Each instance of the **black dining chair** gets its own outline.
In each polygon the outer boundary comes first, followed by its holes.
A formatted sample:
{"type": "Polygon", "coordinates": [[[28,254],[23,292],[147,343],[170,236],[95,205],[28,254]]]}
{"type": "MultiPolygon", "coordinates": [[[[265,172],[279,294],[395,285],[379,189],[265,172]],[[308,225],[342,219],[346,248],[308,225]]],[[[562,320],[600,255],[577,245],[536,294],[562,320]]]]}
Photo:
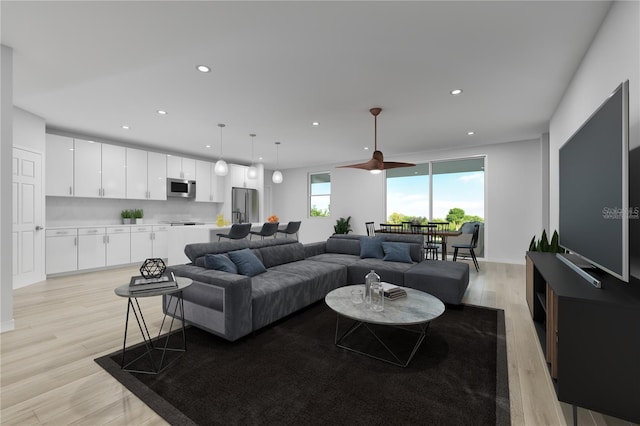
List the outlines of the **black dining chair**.
{"type": "Polygon", "coordinates": [[[277,233],[281,233],[285,234],[285,238],[287,238],[289,234],[290,235],[295,234],[296,236],[296,240],[298,240],[298,232],[300,228],[301,224],[301,221],[295,221],[291,222],[290,220],[285,228],[277,230],[277,233]]]}
{"type": "Polygon", "coordinates": [[[278,231],[279,222],[267,222],[263,224],[263,225],[260,231],[249,231],[251,240],[253,235],[257,235],[264,239],[265,237],[269,237],[273,236],[275,238],[278,231]]]}
{"type": "Polygon", "coordinates": [[[380,224],[380,228],[382,232],[391,233],[400,233],[402,230],[402,224],[394,224],[386,223],[384,224],[380,224]]]}
{"type": "Polygon", "coordinates": [[[375,227],[374,222],[365,222],[367,233],[368,236],[375,236],[375,227]]]}
{"type": "Polygon", "coordinates": [[[450,222],[428,222],[429,225],[436,225],[435,232],[434,243],[440,246],[440,250],[442,251],[442,256],[443,260],[446,260],[447,253],[446,252],[446,238],[438,234],[449,230],[450,222]]]}
{"type": "Polygon", "coordinates": [[[245,223],[241,224],[233,224],[228,234],[218,233],[218,242],[222,238],[226,238],[236,240],[245,238],[249,235],[251,228],[251,223],[245,223]]]}
{"type": "Polygon", "coordinates": [[[475,223],[471,240],[469,244],[453,244],[452,247],[454,248],[453,259],[454,263],[457,259],[459,249],[463,249],[468,250],[470,255],[472,259],[477,272],[479,271],[479,266],[474,249],[477,248],[478,239],[479,235],[479,231],[480,225],[475,223]]]}
{"type": "Polygon", "coordinates": [[[425,259],[433,259],[437,260],[438,254],[439,243],[435,241],[436,235],[436,226],[431,224],[413,224],[411,227],[411,232],[414,234],[422,234],[424,237],[423,249],[425,250],[425,259]]]}

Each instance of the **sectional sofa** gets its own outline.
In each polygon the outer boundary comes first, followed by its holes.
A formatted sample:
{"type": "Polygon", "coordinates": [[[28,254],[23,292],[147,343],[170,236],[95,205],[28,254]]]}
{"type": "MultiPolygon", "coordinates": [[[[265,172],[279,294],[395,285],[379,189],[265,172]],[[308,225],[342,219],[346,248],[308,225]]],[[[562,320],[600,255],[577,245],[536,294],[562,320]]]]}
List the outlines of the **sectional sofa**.
{"type": "MultiPolygon", "coordinates": [[[[447,303],[459,304],[468,285],[469,269],[468,264],[423,259],[421,236],[395,235],[377,239],[353,235],[334,235],[326,241],[304,245],[294,240],[282,239],[253,241],[243,240],[190,244],[185,247],[185,253],[192,263],[168,266],[168,270],[178,276],[191,278],[194,282],[183,291],[185,319],[188,323],[229,340],[234,341],[323,298],[331,290],[344,285],[364,282],[364,276],[373,268],[383,281],[427,291],[447,303]]],[[[163,297],[164,312],[174,312],[169,303],[175,303],[175,298],[163,297]]]]}

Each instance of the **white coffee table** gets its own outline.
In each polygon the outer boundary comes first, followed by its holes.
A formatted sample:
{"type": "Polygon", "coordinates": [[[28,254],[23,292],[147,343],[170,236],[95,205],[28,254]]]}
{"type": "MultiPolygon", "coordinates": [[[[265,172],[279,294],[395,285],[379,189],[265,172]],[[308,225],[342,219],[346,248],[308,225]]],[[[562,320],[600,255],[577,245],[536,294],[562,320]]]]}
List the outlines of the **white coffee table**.
{"type": "Polygon", "coordinates": [[[325,302],[331,309],[337,313],[335,343],[338,347],[402,367],[407,367],[425,338],[430,322],[444,313],[446,307],[439,299],[425,292],[409,288],[403,288],[407,293],[407,297],[394,300],[385,299],[383,311],[377,312],[370,309],[366,303],[354,304],[351,300],[351,290],[358,288],[364,290],[364,285],[352,285],[335,289],[326,295],[325,302]],[[378,325],[396,327],[417,334],[417,339],[409,356],[405,359],[401,359],[396,352],[387,345],[371,325],[378,325]],[[364,327],[384,348],[391,357],[385,358],[355,349],[348,341],[348,337],[360,327],[364,327]],[[339,333],[340,317],[346,317],[354,322],[343,334],[339,333]]]}

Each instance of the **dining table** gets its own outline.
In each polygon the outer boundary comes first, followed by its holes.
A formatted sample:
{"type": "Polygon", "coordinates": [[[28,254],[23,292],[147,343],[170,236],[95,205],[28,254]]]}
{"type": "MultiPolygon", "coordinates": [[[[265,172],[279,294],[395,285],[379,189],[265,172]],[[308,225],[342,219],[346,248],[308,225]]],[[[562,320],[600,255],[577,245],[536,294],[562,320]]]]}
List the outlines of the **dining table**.
{"type": "MultiPolygon", "coordinates": [[[[442,260],[445,261],[447,260],[447,238],[450,237],[462,235],[462,231],[458,230],[433,230],[433,236],[440,237],[440,241],[442,246],[442,260]]],[[[397,229],[385,228],[375,229],[376,236],[378,234],[392,234],[421,235],[420,233],[416,233],[409,229],[403,228],[397,229]]]]}

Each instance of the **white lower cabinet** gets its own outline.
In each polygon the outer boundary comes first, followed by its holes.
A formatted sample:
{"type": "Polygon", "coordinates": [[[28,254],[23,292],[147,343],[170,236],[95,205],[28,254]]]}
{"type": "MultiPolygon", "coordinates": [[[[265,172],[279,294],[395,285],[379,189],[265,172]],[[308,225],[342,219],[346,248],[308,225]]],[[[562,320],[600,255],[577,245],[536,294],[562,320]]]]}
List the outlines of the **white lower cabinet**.
{"type": "Polygon", "coordinates": [[[53,274],[76,271],[78,268],[78,252],[77,229],[57,229],[52,230],[47,230],[45,236],[45,268],[46,274],[53,274]]]}
{"type": "Polygon", "coordinates": [[[80,270],[104,267],[106,258],[106,241],[105,228],[82,228],[78,230],[78,269],[80,270]]]}
{"type": "Polygon", "coordinates": [[[131,228],[131,262],[141,264],[146,259],[152,257],[153,249],[153,239],[152,226],[137,226],[131,228]]]}
{"type": "Polygon", "coordinates": [[[168,259],[168,226],[164,225],[153,225],[153,252],[153,257],[157,258],[168,259]]]}
{"type": "Polygon", "coordinates": [[[106,261],[105,259],[106,266],[118,265],[131,263],[131,258],[130,227],[108,227],[106,230],[106,237],[105,241],[106,245],[106,261]]]}

